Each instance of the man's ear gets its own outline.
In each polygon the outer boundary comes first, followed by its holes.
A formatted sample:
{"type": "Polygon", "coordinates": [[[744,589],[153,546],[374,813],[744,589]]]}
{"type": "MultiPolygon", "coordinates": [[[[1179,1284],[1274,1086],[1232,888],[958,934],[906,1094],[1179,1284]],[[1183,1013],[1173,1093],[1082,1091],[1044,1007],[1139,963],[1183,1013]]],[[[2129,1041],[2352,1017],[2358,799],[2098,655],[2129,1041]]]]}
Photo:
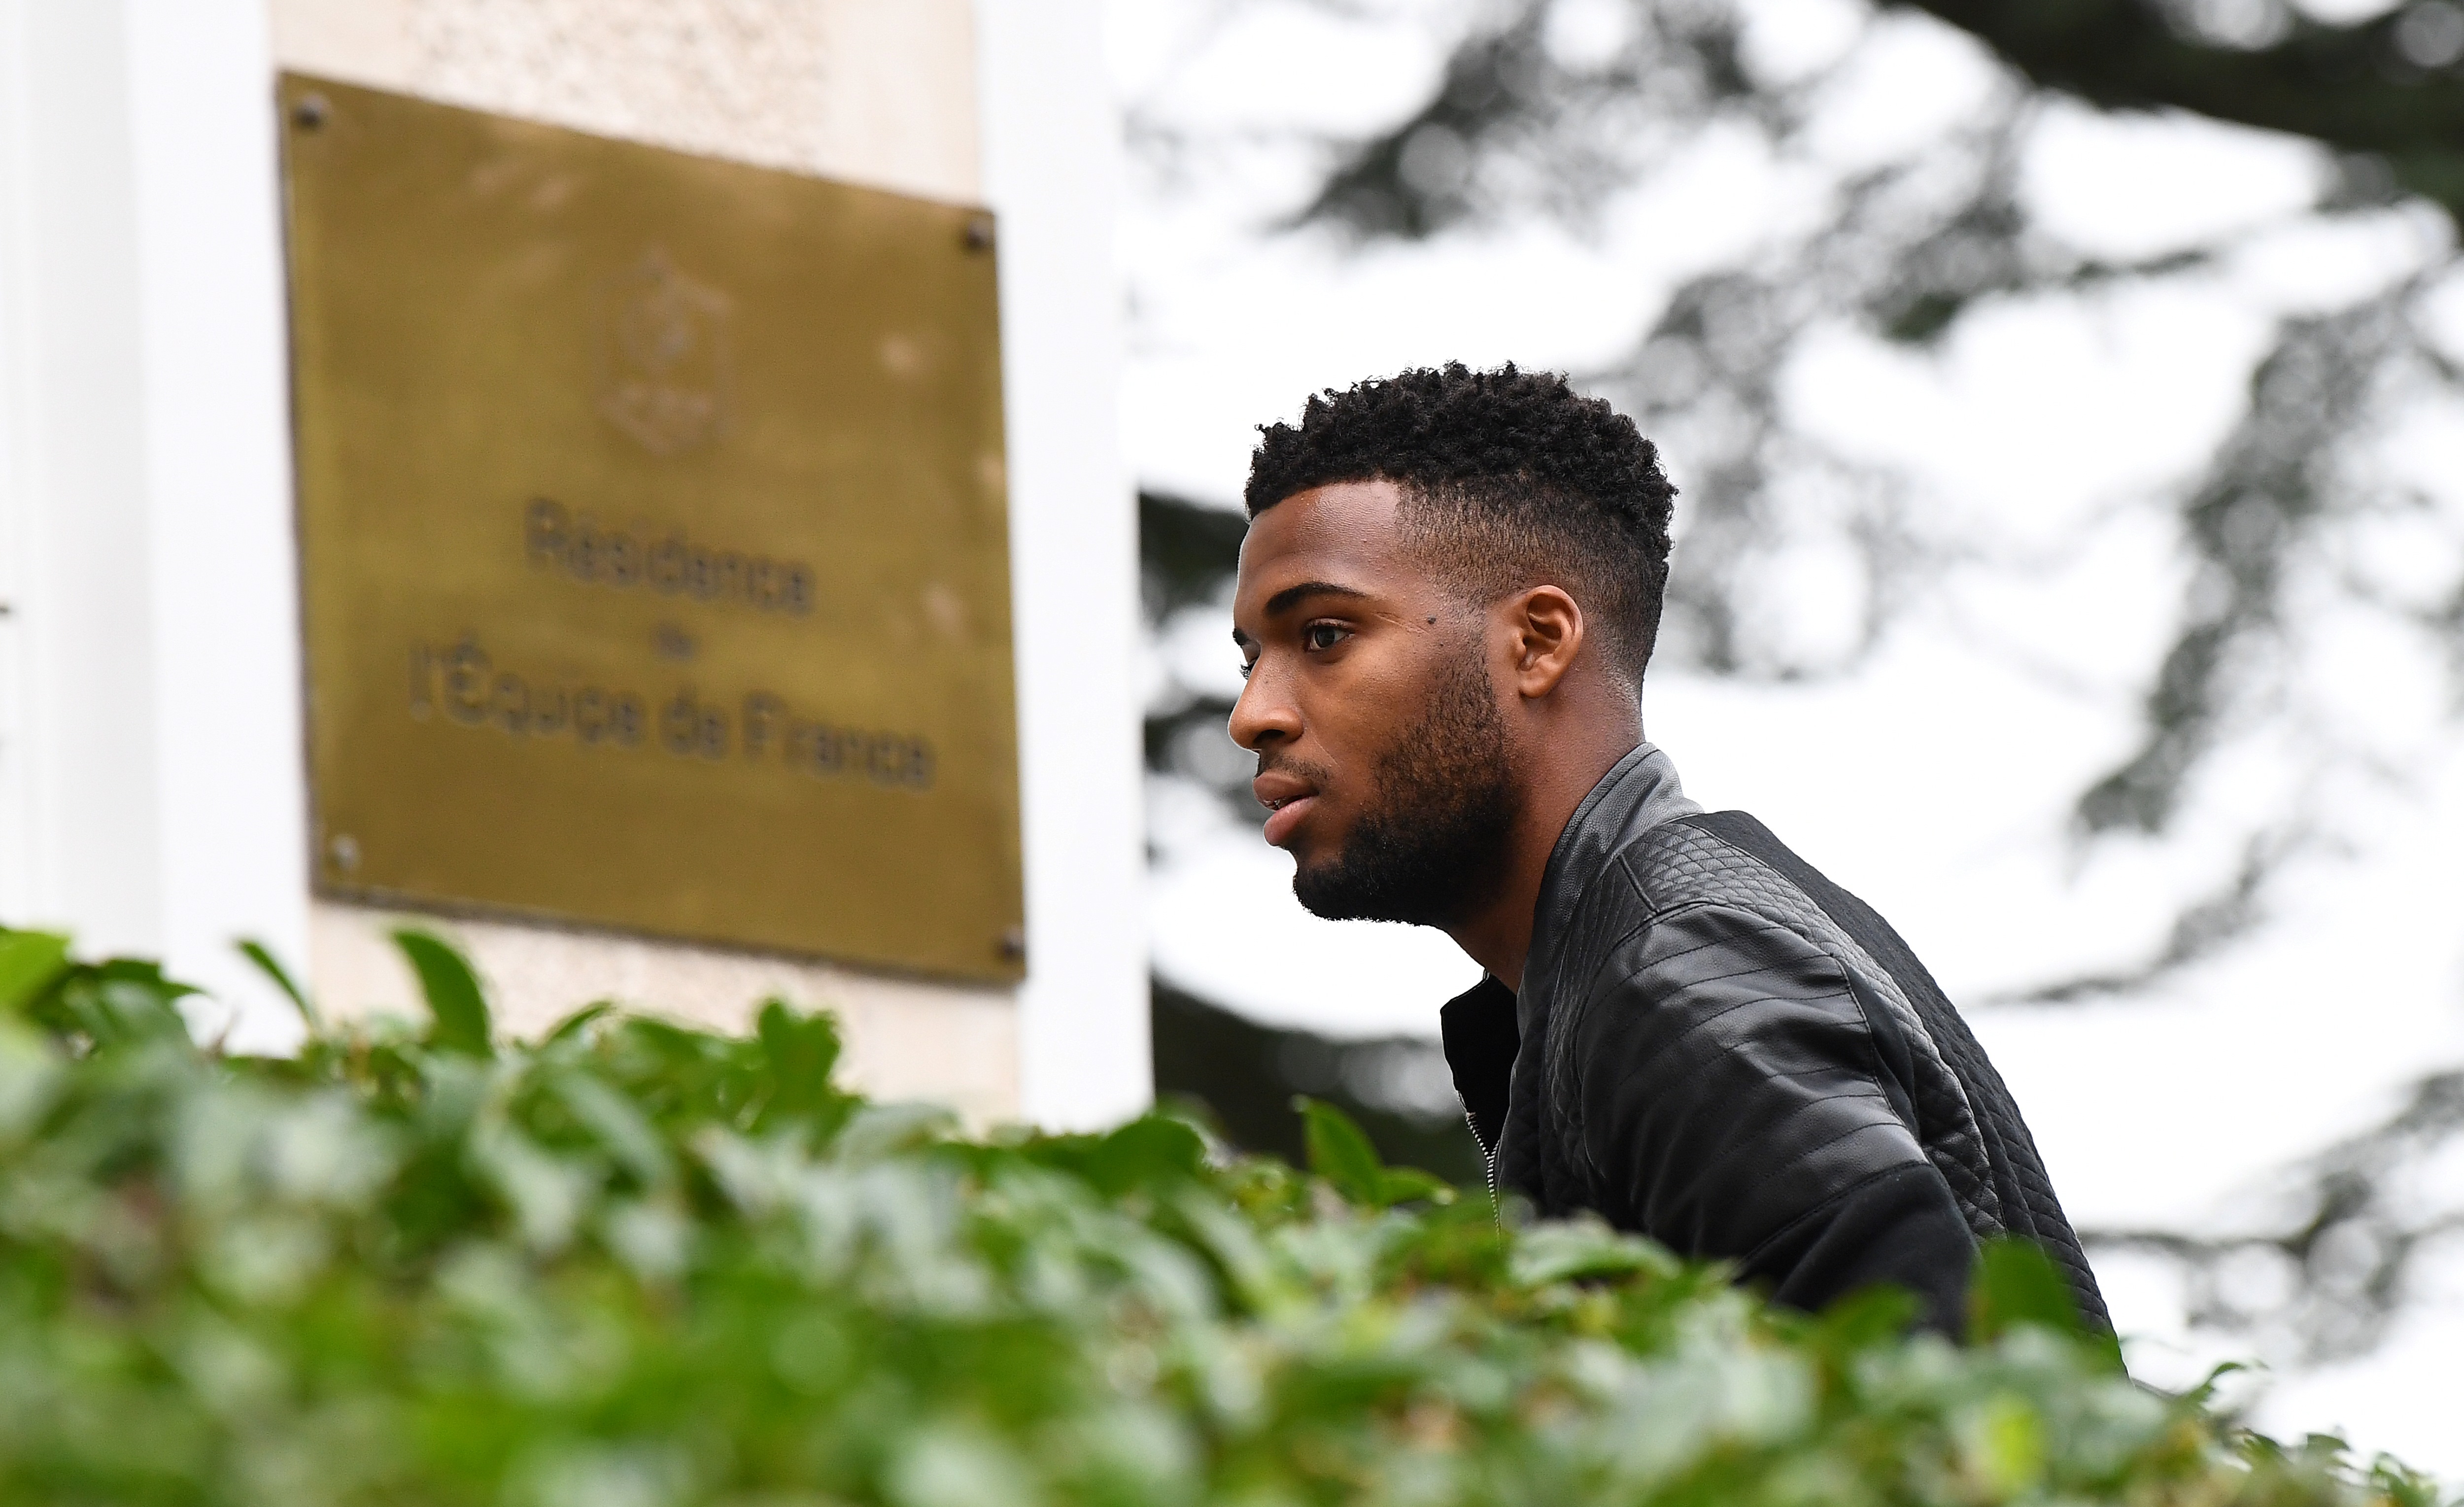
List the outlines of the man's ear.
{"type": "Polygon", "coordinates": [[[1587,628],[1581,609],[1571,596],[1558,587],[1544,585],[1528,588],[1506,603],[1513,661],[1509,671],[1517,693],[1527,698],[1540,698],[1553,691],[1569,673],[1586,638],[1587,628]]]}

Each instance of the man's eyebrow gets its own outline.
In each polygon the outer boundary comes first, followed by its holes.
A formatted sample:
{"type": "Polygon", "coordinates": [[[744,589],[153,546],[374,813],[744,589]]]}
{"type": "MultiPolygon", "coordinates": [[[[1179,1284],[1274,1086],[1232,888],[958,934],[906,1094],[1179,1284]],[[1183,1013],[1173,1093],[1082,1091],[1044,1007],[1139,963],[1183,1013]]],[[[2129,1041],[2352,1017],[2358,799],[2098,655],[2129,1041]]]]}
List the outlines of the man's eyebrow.
{"type": "MultiPolygon", "coordinates": [[[[1304,601],[1316,597],[1331,596],[1348,599],[1368,599],[1373,593],[1363,589],[1325,581],[1309,581],[1294,585],[1277,592],[1264,605],[1263,615],[1268,618],[1278,617],[1304,601]]],[[[1245,651],[1256,642],[1237,626],[1231,631],[1235,645],[1245,651]]]]}
{"type": "Polygon", "coordinates": [[[1269,618],[1279,616],[1303,601],[1310,598],[1329,595],[1353,599],[1367,599],[1372,593],[1362,589],[1324,581],[1309,581],[1287,587],[1271,596],[1264,606],[1264,614],[1269,618]]]}

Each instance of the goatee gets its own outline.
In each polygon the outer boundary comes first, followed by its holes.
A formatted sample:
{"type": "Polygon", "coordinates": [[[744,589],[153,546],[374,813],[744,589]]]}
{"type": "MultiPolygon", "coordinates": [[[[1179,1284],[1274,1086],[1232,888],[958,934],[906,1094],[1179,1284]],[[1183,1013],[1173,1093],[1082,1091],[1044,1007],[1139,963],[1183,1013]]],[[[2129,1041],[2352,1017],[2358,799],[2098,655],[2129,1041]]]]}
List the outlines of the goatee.
{"type": "Polygon", "coordinates": [[[1503,877],[1504,858],[1518,805],[1508,735],[1477,644],[1448,667],[1419,720],[1378,759],[1373,807],[1331,860],[1295,870],[1293,891],[1305,908],[1326,919],[1380,920],[1443,926],[1471,911],[1503,877]]]}

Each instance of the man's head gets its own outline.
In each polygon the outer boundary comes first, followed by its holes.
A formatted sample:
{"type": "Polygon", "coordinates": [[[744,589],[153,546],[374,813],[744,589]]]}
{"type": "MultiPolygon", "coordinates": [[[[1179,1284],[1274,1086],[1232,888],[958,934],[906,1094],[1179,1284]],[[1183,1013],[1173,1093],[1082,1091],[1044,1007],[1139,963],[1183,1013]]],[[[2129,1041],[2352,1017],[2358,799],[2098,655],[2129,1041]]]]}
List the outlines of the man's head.
{"type": "Polygon", "coordinates": [[[1581,723],[1636,727],[1637,697],[1660,620],[1673,494],[1651,444],[1603,402],[1578,396],[1556,375],[1448,366],[1311,397],[1298,426],[1268,425],[1254,456],[1234,622],[1251,676],[1231,720],[1234,740],[1258,754],[1269,840],[1296,854],[1295,892],[1321,915],[1446,924],[1476,904],[1523,812],[1536,757],[1581,723]]]}

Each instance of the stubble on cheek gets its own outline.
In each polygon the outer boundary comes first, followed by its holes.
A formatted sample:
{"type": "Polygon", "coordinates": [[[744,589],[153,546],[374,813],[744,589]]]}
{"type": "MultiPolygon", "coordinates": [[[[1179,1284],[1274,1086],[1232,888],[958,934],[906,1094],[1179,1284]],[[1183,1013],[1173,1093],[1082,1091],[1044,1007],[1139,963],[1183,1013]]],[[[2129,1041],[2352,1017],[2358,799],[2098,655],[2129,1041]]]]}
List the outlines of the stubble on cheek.
{"type": "Polygon", "coordinates": [[[1320,829],[1308,855],[1299,855],[1293,886],[1304,906],[1324,917],[1441,924],[1495,880],[1516,805],[1513,761],[1487,668],[1474,642],[1437,665],[1407,701],[1385,700],[1413,709],[1374,752],[1350,758],[1352,802],[1338,833],[1320,829]]]}

